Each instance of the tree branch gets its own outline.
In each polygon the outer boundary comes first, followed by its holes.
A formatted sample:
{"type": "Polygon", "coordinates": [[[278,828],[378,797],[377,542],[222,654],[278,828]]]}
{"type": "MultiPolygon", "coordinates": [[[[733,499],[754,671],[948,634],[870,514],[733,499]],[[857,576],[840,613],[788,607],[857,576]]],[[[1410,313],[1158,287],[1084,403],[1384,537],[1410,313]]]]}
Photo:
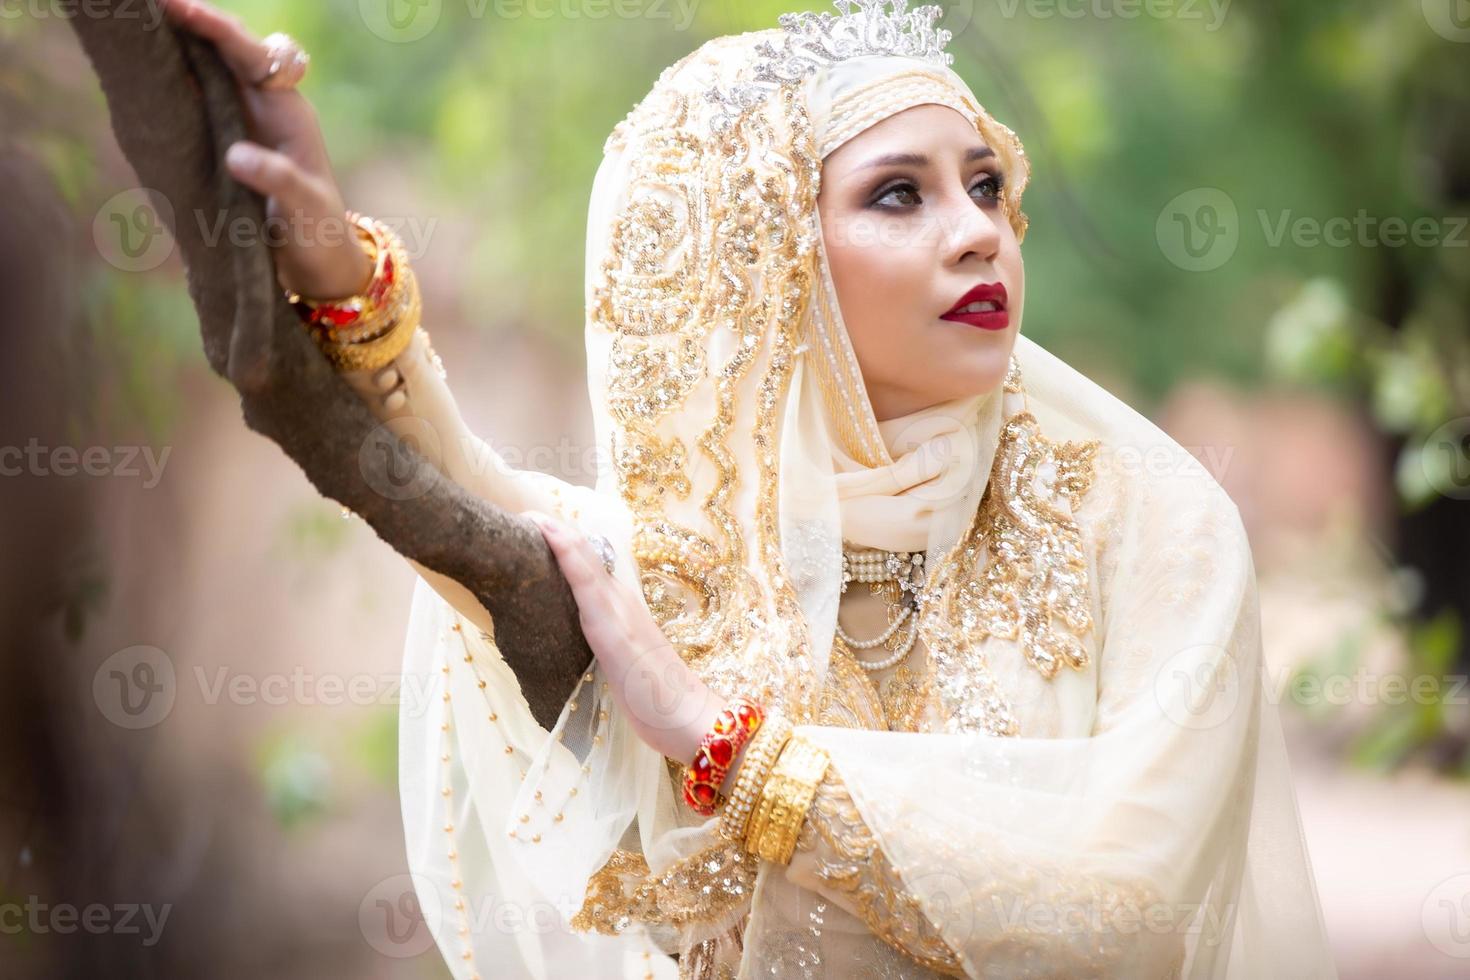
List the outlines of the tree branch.
{"type": "Polygon", "coordinates": [[[381,425],[318,351],[281,292],[263,233],[242,244],[223,234],[208,242],[206,228],[264,227],[263,198],[232,179],[221,162],[228,145],[247,136],[235,80],[211,44],[155,18],[138,17],[130,4],[103,2],[70,21],[100,79],[121,149],[160,208],[180,249],[208,363],[239,391],[245,424],[278,444],[324,496],[337,500],[361,516],[383,540],[401,554],[464,585],[492,615],[496,643],[518,679],[534,717],[549,730],[592,656],[581,630],[575,599],[539,531],[528,521],[490,505],[452,481],[381,425]],[[408,500],[391,499],[373,488],[403,484],[404,473],[424,492],[408,500]]]}

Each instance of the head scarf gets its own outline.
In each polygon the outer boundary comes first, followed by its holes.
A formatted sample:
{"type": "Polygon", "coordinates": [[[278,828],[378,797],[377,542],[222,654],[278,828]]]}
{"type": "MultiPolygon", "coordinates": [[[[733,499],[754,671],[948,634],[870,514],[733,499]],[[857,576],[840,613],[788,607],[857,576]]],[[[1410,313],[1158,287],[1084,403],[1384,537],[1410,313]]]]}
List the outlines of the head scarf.
{"type": "Polygon", "coordinates": [[[1264,698],[1253,569],[1237,511],[1217,485],[1163,432],[1027,338],[1019,337],[1004,386],[884,424],[875,421],[836,303],[815,206],[822,157],[867,127],[914,104],[945,104],[969,118],[1009,170],[1004,213],[1024,235],[1019,199],[1029,169],[1020,145],[934,52],[931,19],[889,15],[874,1],[836,21],[805,18],[776,30],[715,38],[669,68],[609,137],[590,199],[586,255],[587,365],[600,467],[595,488],[565,488],[569,517],[613,542],[619,567],[682,656],[720,694],[752,693],[829,752],[866,843],[842,867],[772,866],[720,841],[710,820],[683,807],[665,759],[639,740],[594,663],[549,733],[536,724],[494,644],[420,582],[415,597],[403,670],[428,696],[401,717],[401,790],[413,880],[424,918],[456,977],[786,976],[1232,976],[1331,976],[1273,702],[1264,698]],[[925,547],[932,576],[921,631],[933,681],[909,731],[864,730],[853,714],[857,688],[834,683],[833,643],[844,538],[873,547],[925,547]],[[828,899],[881,853],[905,888],[904,907],[943,939],[946,967],[905,960],[865,917],[889,897],[859,892],[848,907],[828,899]],[[1167,927],[1055,923],[1056,917],[1129,903],[1163,911],[1167,927]],[[1229,706],[1200,719],[1189,678],[1226,684],[1229,706]]]}

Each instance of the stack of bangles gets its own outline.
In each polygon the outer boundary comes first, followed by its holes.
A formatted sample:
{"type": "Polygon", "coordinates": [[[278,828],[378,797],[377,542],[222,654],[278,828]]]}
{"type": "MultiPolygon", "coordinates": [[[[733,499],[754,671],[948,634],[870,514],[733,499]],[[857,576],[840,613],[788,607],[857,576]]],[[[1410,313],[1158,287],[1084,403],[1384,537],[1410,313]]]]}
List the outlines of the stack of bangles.
{"type": "Polygon", "coordinates": [[[373,263],[372,278],[363,292],[346,298],[322,301],[308,299],[288,289],[286,296],[323,353],[338,371],[376,370],[392,362],[407,347],[421,319],[421,304],[418,286],[401,239],[385,223],[349,210],[345,217],[373,263]]]}
{"type": "Polygon", "coordinates": [[[742,844],[749,853],[780,864],[790,863],[802,825],[830,761],[828,754],[809,740],[794,736],[792,722],[779,715],[768,715],[761,705],[745,695],[737,695],[714,720],[684,774],[684,802],[702,816],[720,815],[717,831],[723,839],[742,844]],[[749,743],[728,799],[719,792],[733,761],[749,743]]]}

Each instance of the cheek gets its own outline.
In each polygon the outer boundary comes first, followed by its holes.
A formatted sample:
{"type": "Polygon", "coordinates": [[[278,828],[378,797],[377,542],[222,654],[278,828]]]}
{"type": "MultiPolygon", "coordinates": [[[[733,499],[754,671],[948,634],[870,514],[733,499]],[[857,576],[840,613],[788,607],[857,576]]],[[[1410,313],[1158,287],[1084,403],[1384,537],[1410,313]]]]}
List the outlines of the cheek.
{"type": "Polygon", "coordinates": [[[1025,286],[1025,272],[1024,263],[1019,248],[1013,246],[1013,250],[1005,262],[1004,273],[1007,283],[1014,283],[1014,294],[1011,298],[1012,321],[1017,325],[1021,325],[1024,314],[1025,286]]]}
{"type": "Polygon", "coordinates": [[[854,237],[844,241],[828,242],[828,258],[844,324],[858,361],[869,378],[882,378],[882,364],[892,364],[906,347],[904,327],[913,307],[914,283],[900,250],[854,237]]]}
{"type": "Polygon", "coordinates": [[[843,317],[855,350],[861,358],[902,349],[910,326],[917,326],[926,299],[927,265],[897,222],[862,217],[842,223],[828,232],[824,242],[843,317]]]}

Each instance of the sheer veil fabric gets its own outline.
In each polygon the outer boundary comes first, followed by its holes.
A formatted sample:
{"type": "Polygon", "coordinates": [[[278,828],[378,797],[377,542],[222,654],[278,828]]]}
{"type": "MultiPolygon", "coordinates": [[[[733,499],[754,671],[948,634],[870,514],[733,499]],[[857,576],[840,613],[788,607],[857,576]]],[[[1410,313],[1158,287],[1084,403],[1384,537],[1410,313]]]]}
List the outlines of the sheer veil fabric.
{"type": "MultiPolygon", "coordinates": [[[[455,977],[1269,977],[1334,977],[1261,644],[1252,554],[1235,506],[1193,457],[1132,409],[1023,335],[1003,387],[879,424],[865,395],[827,270],[815,204],[822,157],[870,125],[915,104],[946,104],[971,120],[1008,172],[1006,213],[1021,235],[1028,163],[1015,135],[992,118],[950,68],[920,57],[862,56],[832,64],[751,104],[734,96],[778,30],[715,38],[669,68],[609,137],[590,197],[586,268],[586,349],[599,466],[596,487],[577,487],[531,471],[504,471],[552,499],[561,516],[613,542],[619,576],[635,586],[684,659],[720,694],[752,693],[828,751],[865,831],[906,892],[907,907],[950,951],[949,968],[920,964],[870,929],[814,850],[783,867],[750,857],[677,801],[675,772],[635,735],[599,664],[590,666],[550,732],[536,723],[494,643],[421,579],[416,586],[406,644],[400,734],[401,793],[411,871],[422,914],[455,977]],[[907,725],[862,725],[868,689],[840,682],[835,643],[842,542],[926,552],[931,571],[917,657],[928,679],[907,725]]],[[[643,701],[647,710],[675,725],[690,705],[643,701]]]]}

